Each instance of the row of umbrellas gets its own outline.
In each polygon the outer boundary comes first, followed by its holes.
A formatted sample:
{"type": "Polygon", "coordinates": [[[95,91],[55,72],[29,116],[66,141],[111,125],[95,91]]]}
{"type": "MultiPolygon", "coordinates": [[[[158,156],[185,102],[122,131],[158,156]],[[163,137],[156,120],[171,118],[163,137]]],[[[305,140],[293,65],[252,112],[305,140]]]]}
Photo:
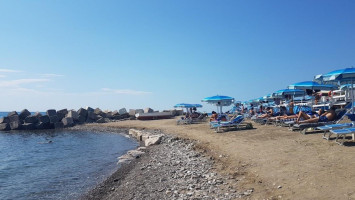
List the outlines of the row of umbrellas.
{"type": "MultiPolygon", "coordinates": [[[[353,89],[354,85],[353,82],[355,79],[355,68],[346,68],[344,69],[336,70],[323,75],[316,75],[314,81],[309,81],[301,82],[290,85],[285,89],[279,90],[271,94],[266,95],[262,97],[248,101],[249,103],[254,102],[261,102],[266,100],[270,100],[276,98],[281,98],[286,96],[290,96],[295,97],[305,96],[308,90],[314,91],[315,90],[333,90],[337,88],[342,85],[342,89],[353,89]]],[[[215,105],[219,108],[218,112],[222,114],[222,106],[229,106],[234,103],[234,98],[227,96],[217,95],[215,96],[207,97],[201,100],[204,102],[215,105]]],[[[184,103],[173,106],[179,108],[183,108],[202,107],[202,104],[187,104],[184,103]]],[[[352,102],[354,103],[353,93],[351,94],[352,102]]]]}
{"type": "MultiPolygon", "coordinates": [[[[234,98],[227,96],[217,95],[215,96],[207,97],[201,100],[203,102],[204,102],[215,105],[216,106],[219,113],[223,113],[222,111],[222,107],[225,106],[229,106],[234,103],[234,98]]],[[[186,108],[186,111],[187,113],[189,108],[198,107],[202,107],[202,105],[200,104],[195,104],[179,103],[181,104],[177,104],[173,107],[178,108],[186,108]]]]}
{"type": "MultiPolygon", "coordinates": [[[[326,90],[333,90],[338,88],[343,90],[347,89],[351,89],[352,92],[354,87],[353,83],[355,80],[355,68],[344,68],[346,69],[341,69],[329,72],[329,73],[318,75],[315,76],[314,81],[308,81],[296,83],[288,86],[287,89],[279,90],[271,94],[269,94],[260,98],[255,99],[248,101],[249,103],[254,102],[258,102],[270,100],[276,98],[281,98],[287,96],[299,97],[300,96],[304,96],[308,93],[305,91],[326,90]]],[[[354,102],[353,94],[351,94],[352,102],[354,102]]]]}

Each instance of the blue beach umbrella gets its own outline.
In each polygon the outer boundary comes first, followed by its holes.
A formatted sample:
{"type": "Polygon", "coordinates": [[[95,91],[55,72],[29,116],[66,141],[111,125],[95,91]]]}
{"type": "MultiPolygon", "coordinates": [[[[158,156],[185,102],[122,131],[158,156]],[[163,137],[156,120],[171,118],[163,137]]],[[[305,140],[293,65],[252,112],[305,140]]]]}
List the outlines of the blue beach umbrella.
{"type": "Polygon", "coordinates": [[[351,82],[355,80],[355,68],[344,68],[346,69],[341,69],[332,71],[326,74],[321,75],[317,75],[315,78],[315,80],[319,80],[322,82],[338,82],[343,83],[347,82],[347,83],[351,82]]]}
{"type": "Polygon", "coordinates": [[[227,96],[216,95],[216,96],[207,97],[201,100],[203,102],[205,102],[217,106],[217,111],[219,106],[220,108],[220,113],[222,113],[222,107],[225,106],[229,106],[233,103],[235,99],[231,97],[227,96]]]}
{"type": "MultiPolygon", "coordinates": [[[[345,68],[343,69],[335,70],[323,75],[319,75],[315,77],[315,79],[324,82],[328,82],[332,83],[337,82],[340,84],[350,83],[351,93],[352,104],[354,104],[353,89],[353,82],[355,79],[355,68],[345,68]]],[[[352,112],[354,115],[354,109],[352,106],[352,112]]]]}
{"type": "Polygon", "coordinates": [[[268,94],[264,96],[263,95],[263,100],[268,101],[268,100],[272,100],[273,98],[272,94],[268,94]]]}
{"type": "Polygon", "coordinates": [[[273,93],[272,96],[278,98],[283,98],[287,96],[287,95],[289,96],[293,96],[293,98],[296,97],[305,96],[305,92],[304,90],[294,89],[281,89],[283,90],[279,90],[273,93]]]}
{"type": "Polygon", "coordinates": [[[320,84],[314,81],[306,81],[304,82],[299,82],[288,86],[288,89],[293,89],[310,90],[332,90],[336,88],[336,86],[332,85],[328,85],[320,84]]]}

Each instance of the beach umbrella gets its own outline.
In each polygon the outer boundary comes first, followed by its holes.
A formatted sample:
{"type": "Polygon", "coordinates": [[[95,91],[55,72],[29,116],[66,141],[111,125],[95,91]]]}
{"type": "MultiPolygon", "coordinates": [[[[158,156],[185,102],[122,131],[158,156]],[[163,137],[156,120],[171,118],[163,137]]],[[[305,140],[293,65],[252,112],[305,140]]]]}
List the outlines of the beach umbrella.
{"type": "MultiPolygon", "coordinates": [[[[352,104],[354,104],[353,89],[353,82],[355,79],[355,68],[343,68],[345,69],[341,69],[335,70],[325,74],[316,76],[315,79],[324,82],[328,82],[332,83],[336,82],[339,84],[341,84],[350,83],[352,104]]],[[[352,105],[352,112],[354,115],[354,109],[352,105]]],[[[350,88],[348,87],[347,87],[348,89],[350,88]]]]}
{"type": "Polygon", "coordinates": [[[275,98],[283,98],[287,96],[292,96],[293,98],[296,97],[305,96],[305,92],[304,90],[294,89],[281,89],[283,90],[279,90],[273,93],[272,96],[275,98]]]}
{"type": "Polygon", "coordinates": [[[200,104],[194,104],[180,103],[181,104],[177,104],[173,107],[176,108],[186,108],[186,112],[188,112],[188,108],[193,108],[194,107],[199,108],[203,106],[200,104]]]}
{"type": "Polygon", "coordinates": [[[273,99],[273,98],[272,94],[268,94],[264,96],[263,95],[263,100],[268,101],[273,99]]]}
{"type": "Polygon", "coordinates": [[[335,70],[330,72],[326,74],[320,75],[315,76],[315,80],[319,80],[322,82],[333,82],[348,83],[353,82],[351,81],[355,80],[355,68],[345,68],[343,69],[335,70]]]}
{"type": "Polygon", "coordinates": [[[234,98],[227,96],[217,95],[215,96],[207,97],[201,100],[203,102],[205,102],[217,106],[217,111],[219,107],[220,109],[220,113],[222,113],[222,107],[225,106],[229,106],[234,102],[234,98]]]}
{"type": "Polygon", "coordinates": [[[304,82],[299,82],[288,86],[288,89],[293,89],[310,90],[332,90],[336,88],[336,86],[332,85],[328,85],[320,84],[314,81],[306,81],[304,82]]]}

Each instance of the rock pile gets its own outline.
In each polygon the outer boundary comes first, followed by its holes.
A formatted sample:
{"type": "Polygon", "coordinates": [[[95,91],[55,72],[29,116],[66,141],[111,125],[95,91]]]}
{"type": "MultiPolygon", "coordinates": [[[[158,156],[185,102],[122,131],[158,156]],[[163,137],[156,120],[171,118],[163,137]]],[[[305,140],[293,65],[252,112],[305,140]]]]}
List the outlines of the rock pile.
{"type": "Polygon", "coordinates": [[[93,123],[103,123],[112,121],[117,120],[129,118],[129,114],[127,112],[124,108],[117,111],[103,111],[98,108],[94,109],[89,107],[85,108],[81,108],[77,111],[64,109],[60,110],[51,109],[47,110],[45,114],[38,113],[38,112],[32,115],[27,109],[22,110],[19,114],[15,111],[11,112],[5,117],[0,118],[0,131],[15,130],[23,130],[46,129],[56,129],[75,126],[76,124],[93,123]]]}
{"type": "MultiPolygon", "coordinates": [[[[136,150],[130,151],[128,157],[133,157],[133,162],[124,164],[122,168],[129,165],[129,171],[123,171],[124,177],[114,176],[109,179],[90,194],[88,199],[147,199],[235,199],[251,195],[253,189],[238,192],[233,186],[237,180],[233,178],[218,174],[213,166],[214,160],[209,157],[194,150],[194,143],[190,141],[181,139],[167,135],[163,135],[157,131],[150,135],[160,135],[161,139],[160,144],[147,147],[141,147],[136,150]]],[[[131,135],[135,137],[141,138],[140,133],[144,134],[144,132],[130,130],[131,135]]],[[[119,159],[125,159],[124,156],[119,159]]]]}

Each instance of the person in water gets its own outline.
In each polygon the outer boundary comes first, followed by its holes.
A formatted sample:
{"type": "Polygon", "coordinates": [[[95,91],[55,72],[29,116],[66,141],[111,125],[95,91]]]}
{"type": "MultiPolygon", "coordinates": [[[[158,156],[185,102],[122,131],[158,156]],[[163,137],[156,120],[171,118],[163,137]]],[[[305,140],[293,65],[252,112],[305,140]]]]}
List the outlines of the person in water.
{"type": "Polygon", "coordinates": [[[328,111],[323,113],[323,114],[320,113],[321,109],[320,110],[318,114],[321,114],[319,115],[313,115],[313,117],[306,114],[307,113],[301,112],[299,114],[299,116],[296,122],[296,123],[300,124],[305,123],[310,123],[325,122],[332,121],[334,120],[336,116],[335,109],[336,109],[335,106],[332,106],[328,111]],[[300,121],[300,119],[301,117],[306,120],[300,121]]]}

